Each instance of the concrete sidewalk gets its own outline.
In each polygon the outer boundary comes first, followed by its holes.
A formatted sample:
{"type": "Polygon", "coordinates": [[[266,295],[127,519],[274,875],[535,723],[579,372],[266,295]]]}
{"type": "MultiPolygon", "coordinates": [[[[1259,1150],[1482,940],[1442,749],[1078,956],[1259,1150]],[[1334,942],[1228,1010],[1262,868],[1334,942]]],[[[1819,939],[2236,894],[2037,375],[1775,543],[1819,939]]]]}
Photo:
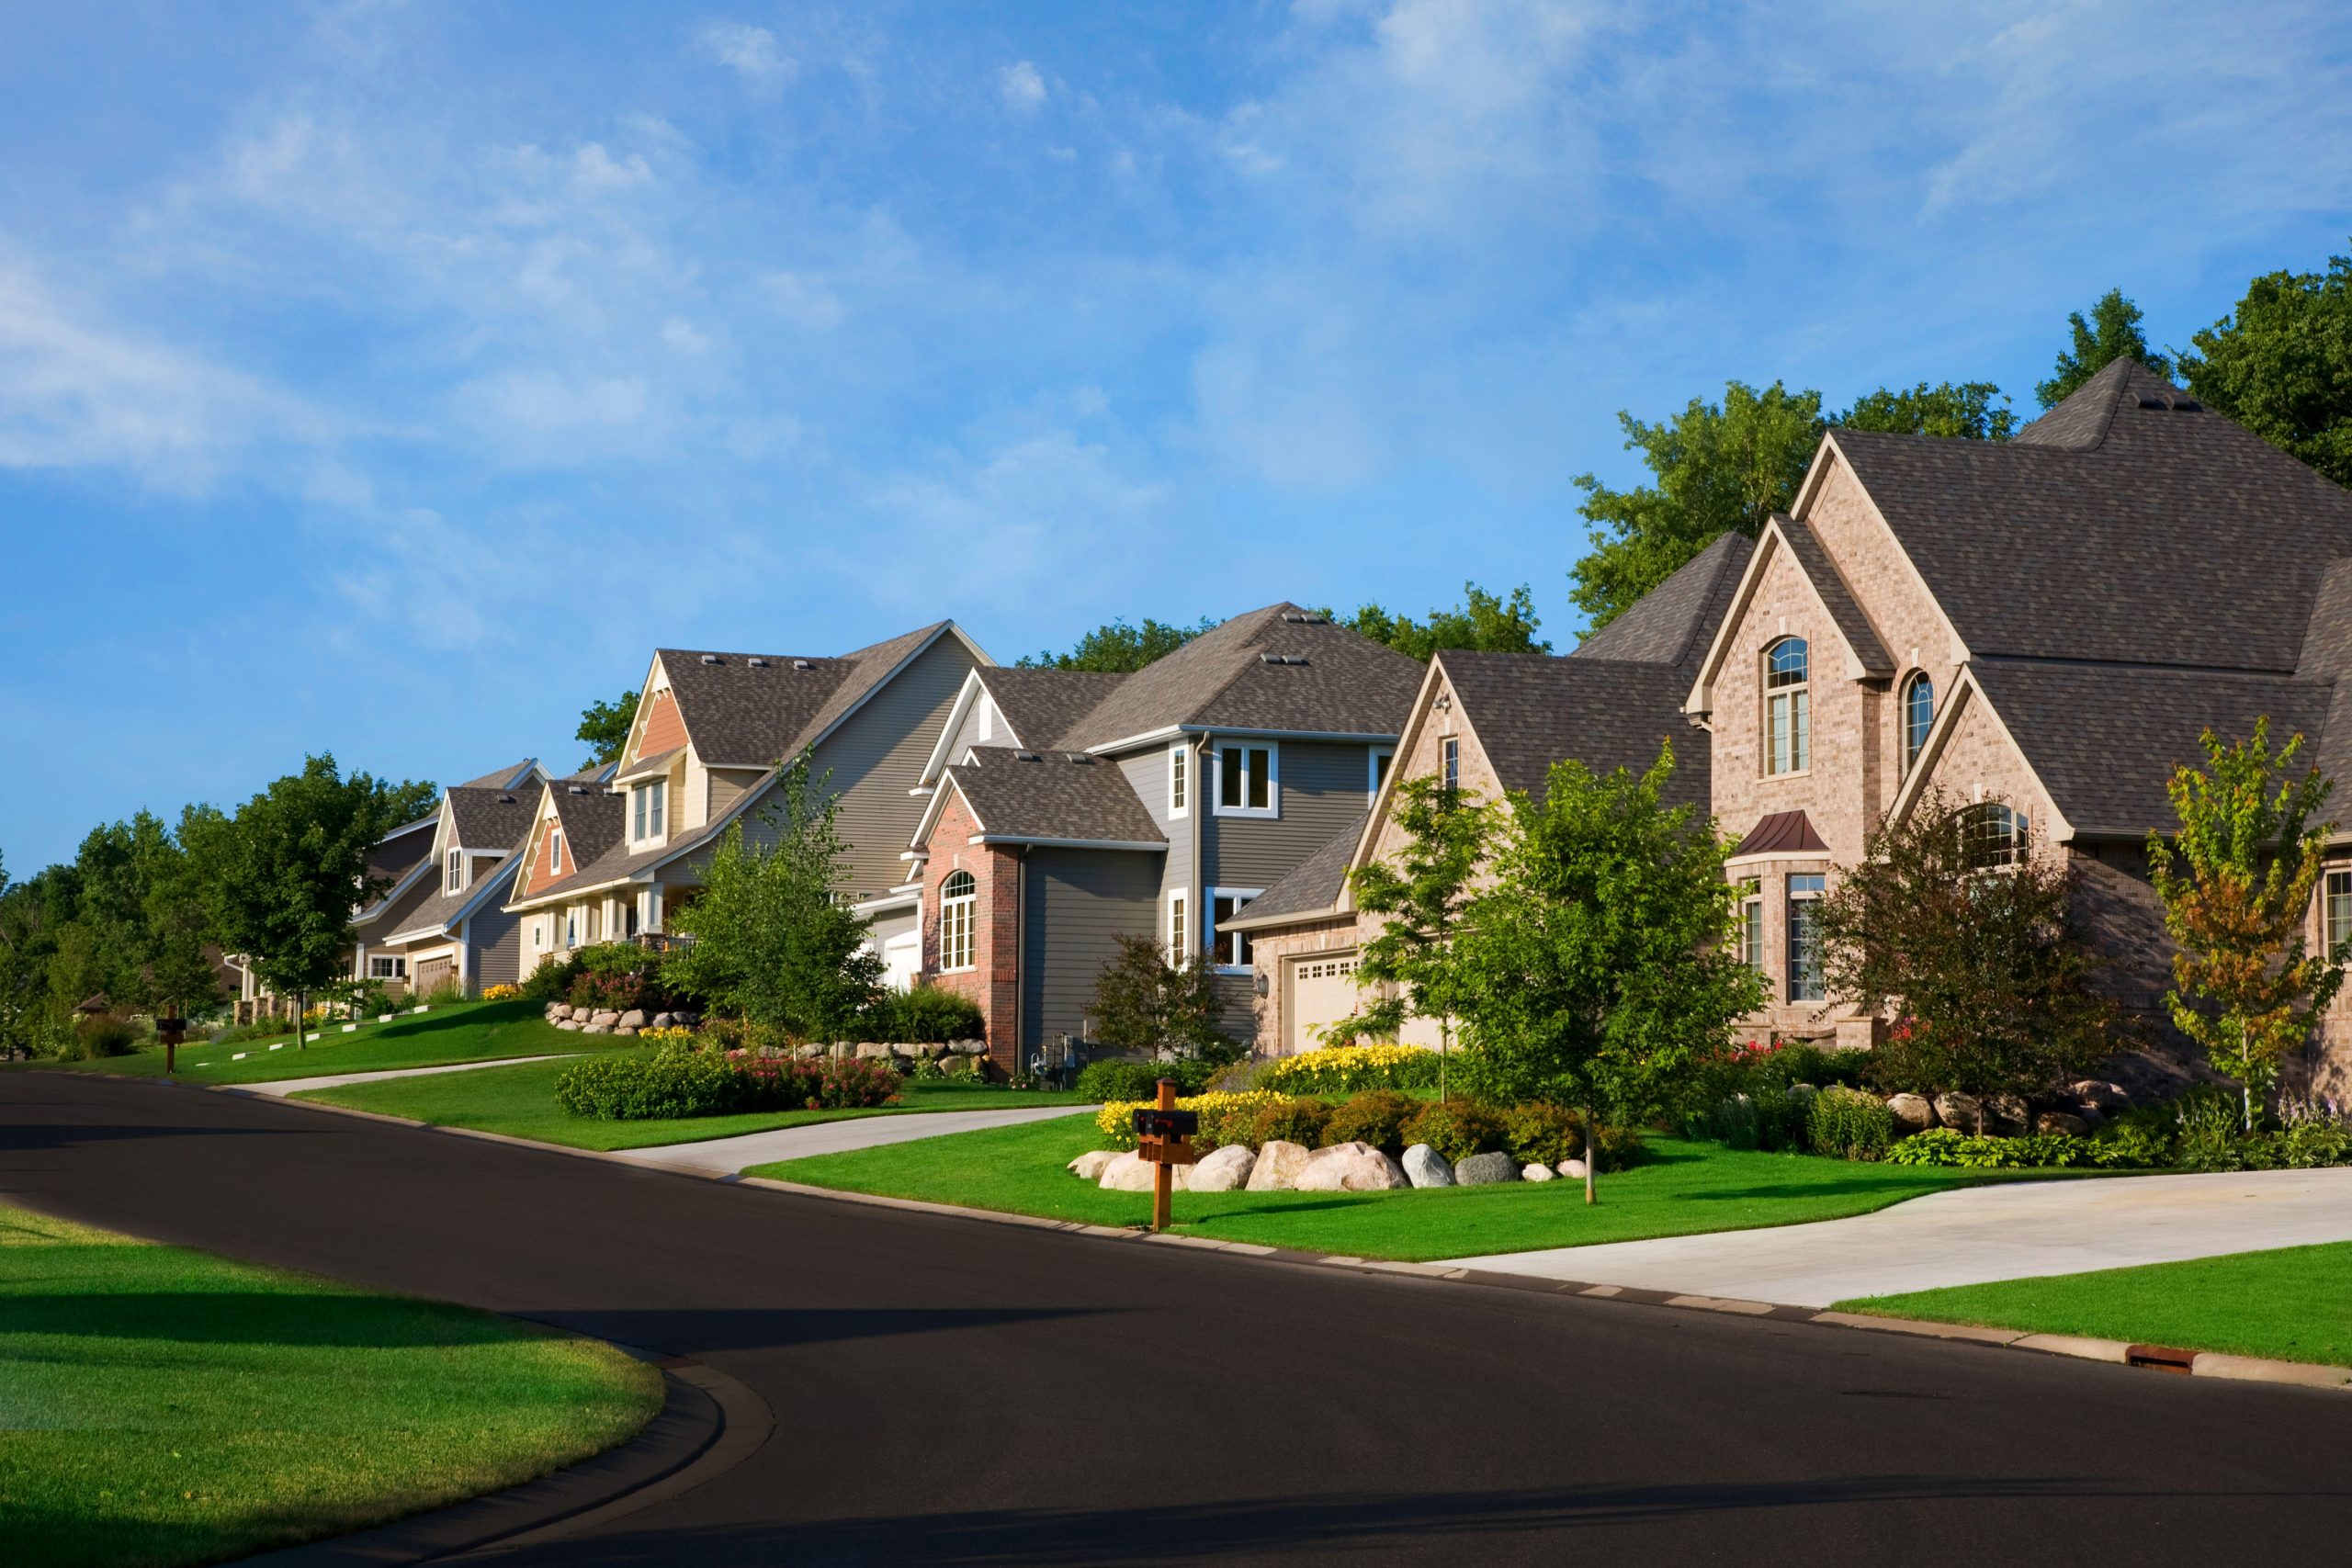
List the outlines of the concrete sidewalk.
{"type": "Polygon", "coordinates": [[[2352,1239],[2352,1167],[2311,1170],[2065,1179],[2003,1184],[1935,1193],[1862,1216],[1797,1225],[1451,1259],[1451,1266],[1801,1306],[1824,1307],[1847,1299],[2027,1277],[2077,1272],[2352,1239]]]}
{"type": "Polygon", "coordinates": [[[303,1091],[457,1072],[511,1066],[534,1062],[565,1058],[571,1054],[546,1055],[446,1065],[359,1072],[251,1083],[214,1086],[236,1091],[279,1098],[303,1091]]]}
{"type": "Polygon", "coordinates": [[[667,1168],[715,1174],[732,1174],[754,1165],[1089,1113],[1100,1107],[1057,1106],[1005,1110],[919,1112],[871,1116],[766,1131],[735,1137],[619,1151],[616,1157],[667,1168]]]}

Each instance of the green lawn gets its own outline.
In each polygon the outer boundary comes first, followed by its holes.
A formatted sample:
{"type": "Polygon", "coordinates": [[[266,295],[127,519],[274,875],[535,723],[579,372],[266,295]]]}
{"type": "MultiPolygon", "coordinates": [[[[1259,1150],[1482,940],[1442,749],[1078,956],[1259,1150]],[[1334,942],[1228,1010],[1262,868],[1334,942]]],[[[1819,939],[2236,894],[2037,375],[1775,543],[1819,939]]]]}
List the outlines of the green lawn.
{"type": "MultiPolygon", "coordinates": [[[[560,1053],[636,1047],[635,1040],[560,1031],[545,1020],[541,1004],[520,1000],[444,1004],[424,1014],[401,1013],[390,1023],[368,1021],[347,1035],[334,1023],[325,1024],[319,1041],[299,1049],[287,1036],[273,1052],[269,1040],[183,1045],[178,1052],[178,1076],[193,1083],[243,1083],[560,1053]]],[[[67,1066],[141,1076],[162,1076],[165,1054],[159,1048],[125,1056],[62,1064],[67,1066]]]]}
{"type": "Polygon", "coordinates": [[[0,1559],[25,1564],[170,1564],[214,1562],[370,1525],[519,1483],[602,1450],[633,1435],[661,1406],[660,1374],[605,1345],[455,1307],[374,1294],[326,1281],[136,1241],[0,1205],[0,1559]]]}
{"type": "Polygon", "coordinates": [[[901,1107],[873,1111],[801,1111],[652,1121],[613,1122],[572,1116],[555,1104],[554,1083],[571,1062],[551,1061],[305,1092],[295,1097],[444,1125],[471,1128],[582,1148],[616,1150],[712,1139],[807,1123],[872,1115],[983,1109],[1005,1109],[1085,1103],[1077,1095],[1020,1091],[953,1080],[909,1080],[901,1107]]]}
{"type": "Polygon", "coordinates": [[[1838,1310],[2128,1341],[2310,1362],[2352,1366],[2352,1242],[2225,1255],[2201,1259],[1865,1298],[1838,1303],[1838,1310]]]}
{"type": "MultiPolygon", "coordinates": [[[[1585,1207],[1581,1183],[1567,1181],[1360,1194],[1275,1192],[1174,1195],[1178,1229],[1229,1240],[1355,1256],[1417,1260],[1800,1223],[1866,1213],[1914,1196],[1987,1179],[2031,1177],[2033,1172],[1986,1172],[1847,1162],[1808,1156],[1744,1152],[1664,1137],[1652,1140],[1653,1160],[1629,1172],[1601,1177],[1599,1207],[1585,1207]]],[[[1113,1225],[1147,1224],[1150,1195],[1104,1191],[1063,1169],[1067,1160],[1102,1143],[1091,1118],[1073,1117],[755,1167],[748,1174],[846,1190],[1113,1225]]]]}

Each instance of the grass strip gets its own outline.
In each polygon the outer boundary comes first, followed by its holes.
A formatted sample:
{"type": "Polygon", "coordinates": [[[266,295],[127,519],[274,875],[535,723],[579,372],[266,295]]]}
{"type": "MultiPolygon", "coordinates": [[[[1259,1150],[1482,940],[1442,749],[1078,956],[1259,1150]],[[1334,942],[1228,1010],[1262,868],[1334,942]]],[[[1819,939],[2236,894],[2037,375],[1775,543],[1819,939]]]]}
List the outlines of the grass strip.
{"type": "Polygon", "coordinates": [[[376,1524],[526,1481],[628,1439],[660,1409],[660,1373],[604,1344],[453,1306],[376,1294],[334,1282],[153,1245],[0,1205],[0,1534],[8,1562],[63,1565],[208,1563],[376,1524]]]}
{"type": "Polygon", "coordinates": [[[1838,1303],[1841,1311],[2145,1343],[2289,1360],[2352,1366],[2352,1241],[2231,1254],[2198,1259],[1861,1298],[1838,1303]]]}
{"type": "MultiPolygon", "coordinates": [[[[1804,1223],[1868,1213],[1916,1196],[1991,1179],[2034,1178],[2036,1172],[1989,1172],[1850,1162],[1801,1155],[1732,1151],[1712,1144],[1661,1137],[1651,1140],[1652,1160],[1630,1171],[1602,1176],[1598,1207],[1583,1204],[1581,1182],[1559,1181],[1374,1193],[1177,1193],[1174,1201],[1177,1228],[1193,1234],[1261,1245],[1391,1259],[1423,1260],[1804,1223]]],[[[1104,1191],[1065,1170],[1067,1161],[1102,1143],[1091,1117],[1071,1117],[760,1166],[747,1173],[842,1190],[1116,1226],[1148,1223],[1149,1194],[1104,1191]]]]}
{"type": "MultiPolygon", "coordinates": [[[[515,1057],[638,1047],[634,1038],[590,1035],[559,1030],[546,1021],[540,1004],[519,1000],[438,1005],[424,1014],[401,1013],[389,1023],[368,1021],[347,1035],[336,1022],[323,1025],[320,1041],[299,1049],[288,1041],[273,1052],[267,1040],[194,1043],[178,1049],[178,1077],[192,1083],[247,1083],[515,1057]]],[[[61,1064],[70,1067],[134,1076],[162,1076],[165,1054],[158,1047],[124,1056],[61,1064]]]]}

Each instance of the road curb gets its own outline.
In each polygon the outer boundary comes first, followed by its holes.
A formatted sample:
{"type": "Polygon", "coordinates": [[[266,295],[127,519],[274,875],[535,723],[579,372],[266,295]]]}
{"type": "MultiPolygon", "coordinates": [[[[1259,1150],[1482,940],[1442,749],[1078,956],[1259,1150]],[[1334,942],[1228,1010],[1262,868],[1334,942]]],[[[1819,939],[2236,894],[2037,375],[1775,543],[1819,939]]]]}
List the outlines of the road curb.
{"type": "MultiPolygon", "coordinates": [[[[368,1112],[317,1101],[245,1093],[246,1098],[530,1149],[606,1161],[658,1173],[765,1190],[831,1201],[874,1206],[1120,1241],[1146,1241],[1284,1264],[1340,1268],[1360,1274],[1595,1299],[1638,1306],[1658,1306],[1867,1332],[1896,1333],[2201,1377],[2352,1392],[2352,1369],[1962,1324],[1882,1316],[1548,1277],[1317,1253],[1193,1235],[1146,1231],[827,1188],[769,1178],[709,1172],[629,1157],[629,1151],[589,1150],[368,1112]]],[[[234,1094],[242,1086],[199,1084],[64,1069],[84,1077],[234,1094]]]]}

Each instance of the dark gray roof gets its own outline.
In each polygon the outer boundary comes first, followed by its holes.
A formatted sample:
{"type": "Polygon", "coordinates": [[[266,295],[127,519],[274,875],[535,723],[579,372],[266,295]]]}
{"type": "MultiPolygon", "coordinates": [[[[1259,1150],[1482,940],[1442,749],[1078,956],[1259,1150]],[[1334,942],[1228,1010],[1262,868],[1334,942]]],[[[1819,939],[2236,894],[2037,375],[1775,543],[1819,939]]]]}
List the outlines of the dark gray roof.
{"type": "MultiPolygon", "coordinates": [[[[470,879],[466,887],[454,894],[447,893],[445,878],[435,874],[425,880],[428,896],[379,924],[388,937],[410,933],[445,931],[458,921],[469,905],[484,897],[490,888],[512,882],[521,863],[510,853],[505,859],[486,864],[477,863],[469,865],[470,879]]],[[[489,895],[503,901],[503,890],[489,895]]]]}
{"type": "Polygon", "coordinates": [[[1870,676],[1891,677],[1896,670],[1880,637],[1866,618],[1819,539],[1807,525],[1783,514],[1776,514],[1774,522],[1788,541],[1792,554],[1822,601],[1831,618],[1870,676]]]}
{"type": "Polygon", "coordinates": [[[1331,911],[1344,888],[1346,874],[1362,833],[1365,817],[1362,815],[1244,908],[1236,919],[1252,924],[1276,918],[1310,919],[1331,911]]]}
{"type": "Polygon", "coordinates": [[[533,898],[560,888],[592,886],[607,879],[604,874],[593,874],[603,863],[626,850],[626,800],[595,784],[557,784],[551,786],[557,816],[566,838],[566,860],[578,869],[532,890],[533,898]]]}
{"type": "Polygon", "coordinates": [[[446,798],[454,830],[453,846],[472,850],[511,849],[526,835],[539,806],[537,790],[527,792],[459,785],[447,791],[446,798]]]}
{"type": "Polygon", "coordinates": [[[1166,838],[1115,762],[1078,752],[978,747],[946,771],[987,836],[1020,840],[1050,840],[1083,842],[1162,844],[1166,838]]]}
{"type": "Polygon", "coordinates": [[[1056,742],[1061,749],[1084,750],[1177,726],[1292,733],[1394,736],[1400,732],[1425,672],[1419,661],[1284,602],[1234,617],[1118,682],[1116,688],[1056,742]]]}
{"type": "Polygon", "coordinates": [[[1681,667],[1692,667],[1704,653],[1723,618],[1755,547],[1752,538],[1727,532],[1602,628],[1583,639],[1570,657],[1658,663],[1681,667]]]}
{"type": "Polygon", "coordinates": [[[2281,672],[2295,671],[2322,577],[2331,560],[2352,555],[2352,494],[2132,362],[2119,359],[2011,442],[1991,442],[1838,430],[1833,437],[1973,653],[2281,672]]]}
{"type": "Polygon", "coordinates": [[[520,761],[451,788],[483,789],[514,789],[532,781],[540,771],[537,759],[526,758],[520,761]]]}
{"type": "MultiPolygon", "coordinates": [[[[375,904],[355,915],[353,922],[362,940],[374,940],[377,934],[399,929],[407,916],[432,896],[438,886],[430,867],[423,865],[424,854],[419,855],[375,904]],[[409,872],[416,873],[413,881],[409,879],[409,872]]],[[[424,850],[430,852],[431,835],[419,835],[425,840],[424,850]]]]}
{"type": "Polygon", "coordinates": [[[1048,746],[1057,743],[1086,715],[1104,702],[1125,677],[1118,674],[990,665],[977,671],[999,711],[1004,716],[1015,738],[1023,746],[1048,746]]]}
{"type": "Polygon", "coordinates": [[[2305,755],[2329,779],[2347,781],[2335,804],[2341,819],[2352,819],[2352,559],[2332,561],[2324,572],[2305,636],[2297,672],[2301,679],[2334,681],[2335,690],[2324,732],[2312,738],[2305,755]]]}
{"type": "Polygon", "coordinates": [[[665,649],[658,650],[685,728],[706,765],[764,767],[797,754],[876,687],[894,669],[946,624],[936,623],[837,658],[729,653],[665,649]]]}
{"type": "Polygon", "coordinates": [[[2078,831],[2140,834],[2177,824],[2165,787],[2176,763],[2203,764],[2199,736],[2208,726],[2224,740],[2248,738],[2257,718],[2267,716],[2274,747],[2298,730],[2321,742],[2334,690],[2319,681],[2211,671],[2066,665],[1981,659],[1972,671],[2060,810],[2078,831]]]}
{"type": "Polygon", "coordinates": [[[1506,789],[1541,796],[1553,761],[1573,758],[1600,774],[1623,766],[1640,773],[1657,761],[1662,744],[1671,743],[1677,764],[1666,795],[1670,804],[1694,803],[1705,810],[1709,801],[1709,750],[1706,735],[1690,728],[1680,710],[1688,682],[1674,666],[1585,658],[1446,650],[1436,656],[1455,693],[1460,711],[1506,789]]]}

